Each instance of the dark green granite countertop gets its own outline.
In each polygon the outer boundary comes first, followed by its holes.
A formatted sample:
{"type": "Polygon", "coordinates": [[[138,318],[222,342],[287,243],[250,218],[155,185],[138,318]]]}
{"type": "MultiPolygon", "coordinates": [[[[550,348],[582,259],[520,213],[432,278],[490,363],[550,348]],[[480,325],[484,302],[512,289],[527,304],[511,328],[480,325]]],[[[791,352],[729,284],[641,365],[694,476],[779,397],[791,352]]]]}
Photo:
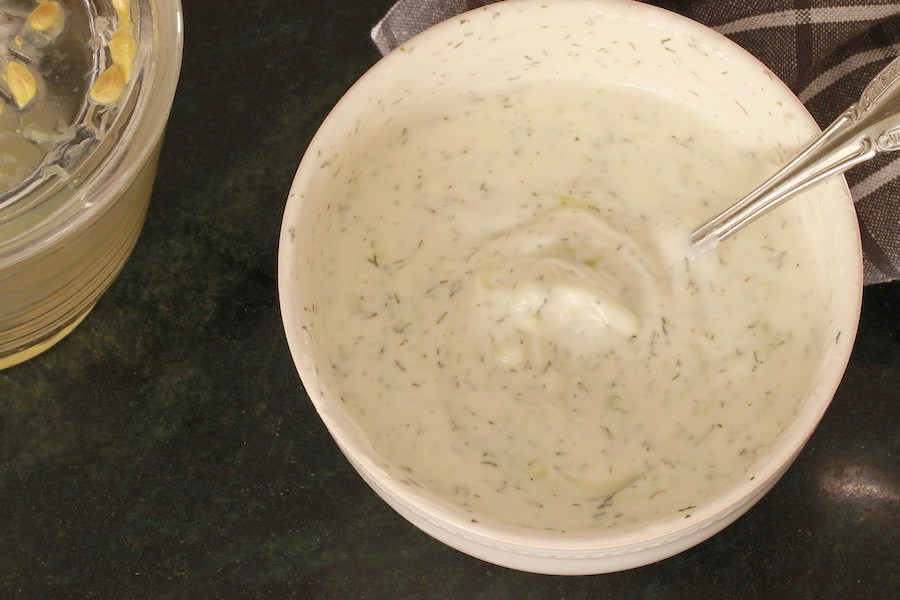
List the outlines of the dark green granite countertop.
{"type": "Polygon", "coordinates": [[[777,487],[738,522],[702,545],[661,563],[619,574],[567,578],[526,574],[490,565],[439,544],[407,523],[372,493],[340,454],[303,392],[282,333],[276,290],[276,248],[281,215],[294,170],[313,133],[336,100],[378,57],[367,33],[391,1],[260,0],[256,2],[187,0],[185,61],[147,224],[131,260],[90,316],[71,336],[43,355],[0,375],[0,598],[471,598],[524,600],[538,598],[900,598],[900,283],[867,288],[859,337],[847,374],[827,415],[802,455],[777,487]]]}

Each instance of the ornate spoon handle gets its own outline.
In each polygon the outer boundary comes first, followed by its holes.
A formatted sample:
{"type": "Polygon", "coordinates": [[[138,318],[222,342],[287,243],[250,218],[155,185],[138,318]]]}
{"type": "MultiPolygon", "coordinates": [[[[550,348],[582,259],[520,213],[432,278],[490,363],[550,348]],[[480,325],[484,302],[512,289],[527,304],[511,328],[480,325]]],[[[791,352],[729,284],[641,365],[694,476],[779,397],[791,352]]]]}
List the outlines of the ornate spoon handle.
{"type": "Polygon", "coordinates": [[[900,150],[900,58],[896,58],[865,87],[859,101],[848,108],[817,138],[798,155],[759,187],[739,201],[695,230],[690,237],[691,244],[699,253],[711,249],[756,219],[823,180],[844,171],[881,153],[900,150]]]}

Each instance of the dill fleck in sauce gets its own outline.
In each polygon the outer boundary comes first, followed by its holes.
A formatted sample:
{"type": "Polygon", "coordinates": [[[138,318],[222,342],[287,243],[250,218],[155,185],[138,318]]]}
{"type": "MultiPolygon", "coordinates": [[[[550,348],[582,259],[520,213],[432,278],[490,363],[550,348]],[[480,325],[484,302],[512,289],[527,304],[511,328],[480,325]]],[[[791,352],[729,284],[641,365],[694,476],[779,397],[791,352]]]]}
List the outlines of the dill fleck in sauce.
{"type": "Polygon", "coordinates": [[[756,141],[720,135],[718,122],[682,104],[638,89],[552,84],[502,92],[467,93],[403,112],[343,164],[332,200],[315,228],[321,340],[340,397],[382,457],[407,480],[473,512],[473,516],[549,530],[608,528],[681,513],[747,467],[773,440],[796,409],[821,349],[823,281],[802,223],[789,210],[765,218],[711,254],[691,261],[684,258],[689,231],[751,188],[779,161],[756,141]]]}

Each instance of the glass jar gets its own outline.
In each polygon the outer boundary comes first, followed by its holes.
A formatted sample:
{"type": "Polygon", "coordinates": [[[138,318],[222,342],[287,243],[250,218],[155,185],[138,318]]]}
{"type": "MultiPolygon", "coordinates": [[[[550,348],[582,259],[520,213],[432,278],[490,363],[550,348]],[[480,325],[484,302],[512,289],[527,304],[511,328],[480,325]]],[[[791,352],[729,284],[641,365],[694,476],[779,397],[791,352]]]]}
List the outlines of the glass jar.
{"type": "Polygon", "coordinates": [[[165,124],[169,115],[181,66],[183,32],[180,0],[16,0],[4,6],[0,33],[7,52],[0,59],[0,185],[0,299],[0,370],[33,357],[59,341],[81,322],[118,274],[133,249],[144,221],[151,193],[165,124]],[[23,67],[31,72],[32,82],[17,79],[23,67]],[[31,15],[38,9],[51,14],[43,22],[31,15]]]}

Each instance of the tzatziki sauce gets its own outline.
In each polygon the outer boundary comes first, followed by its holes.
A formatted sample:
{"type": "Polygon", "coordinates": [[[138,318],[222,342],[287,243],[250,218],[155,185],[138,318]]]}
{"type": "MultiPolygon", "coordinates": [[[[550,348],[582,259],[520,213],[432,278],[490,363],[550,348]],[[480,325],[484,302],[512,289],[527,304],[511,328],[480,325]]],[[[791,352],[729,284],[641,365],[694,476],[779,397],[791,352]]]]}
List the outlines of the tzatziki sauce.
{"type": "Polygon", "coordinates": [[[506,83],[411,106],[356,146],[358,150],[344,161],[312,230],[322,364],[333,370],[335,393],[383,460],[403,481],[470,511],[473,518],[554,531],[623,527],[678,513],[689,519],[697,502],[735,477],[753,477],[748,469],[790,420],[813,374],[822,347],[824,279],[811,238],[795,210],[776,210],[709,254],[690,257],[686,239],[693,228],[756,186],[784,157],[758,140],[720,134],[721,123],[684,102],[629,86],[516,85],[506,83]]]}

